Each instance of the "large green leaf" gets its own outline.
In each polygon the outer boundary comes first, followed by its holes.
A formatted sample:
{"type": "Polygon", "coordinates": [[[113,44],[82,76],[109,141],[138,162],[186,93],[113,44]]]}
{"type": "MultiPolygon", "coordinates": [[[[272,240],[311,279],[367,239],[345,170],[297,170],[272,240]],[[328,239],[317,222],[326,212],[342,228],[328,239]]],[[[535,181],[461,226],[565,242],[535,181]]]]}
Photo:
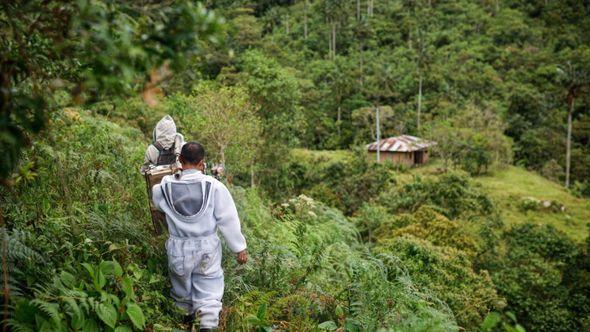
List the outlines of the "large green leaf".
{"type": "Polygon", "coordinates": [[[113,261],[105,261],[101,262],[99,267],[101,271],[102,271],[104,275],[113,275],[116,277],[121,277],[123,273],[123,271],[120,265],[116,260],[111,260],[113,261]]]}
{"type": "Polygon", "coordinates": [[[92,265],[88,263],[82,263],[82,265],[88,272],[91,278],[94,279],[94,275],[95,275],[94,269],[92,265]]]}
{"type": "Polygon", "coordinates": [[[501,317],[499,313],[495,312],[490,312],[486,317],[482,323],[480,327],[481,332],[482,331],[492,331],[501,321],[501,317]]]}
{"type": "Polygon", "coordinates": [[[132,279],[128,276],[125,276],[122,280],[121,284],[121,288],[128,298],[133,299],[135,299],[135,296],[133,288],[133,283],[132,279]]]}
{"type": "Polygon", "coordinates": [[[83,328],[85,321],[85,316],[75,300],[72,298],[65,298],[64,300],[69,308],[70,309],[68,313],[71,317],[71,325],[75,330],[79,330],[83,328]]]}
{"type": "Polygon", "coordinates": [[[100,292],[106,284],[107,281],[105,276],[101,269],[97,269],[96,274],[93,280],[94,285],[96,290],[100,292]]]}
{"type": "Polygon", "coordinates": [[[117,312],[113,305],[109,304],[101,303],[97,306],[96,311],[100,319],[108,326],[114,329],[117,321],[117,312]]]}
{"type": "Polygon", "coordinates": [[[337,329],[338,327],[334,321],[326,321],[318,325],[318,328],[324,330],[333,331],[337,329]]]}
{"type": "Polygon", "coordinates": [[[141,308],[136,304],[134,303],[129,303],[127,306],[126,314],[127,313],[130,319],[136,328],[141,329],[143,329],[145,324],[145,318],[141,308]]]}
{"type": "Polygon", "coordinates": [[[87,320],[86,320],[84,325],[82,331],[87,332],[98,332],[100,331],[97,323],[94,319],[89,319],[87,320]]]}
{"type": "Polygon", "coordinates": [[[62,271],[60,275],[60,279],[62,282],[66,287],[73,287],[76,281],[76,280],[75,276],[70,273],[66,272],[67,271],[62,271]]]}

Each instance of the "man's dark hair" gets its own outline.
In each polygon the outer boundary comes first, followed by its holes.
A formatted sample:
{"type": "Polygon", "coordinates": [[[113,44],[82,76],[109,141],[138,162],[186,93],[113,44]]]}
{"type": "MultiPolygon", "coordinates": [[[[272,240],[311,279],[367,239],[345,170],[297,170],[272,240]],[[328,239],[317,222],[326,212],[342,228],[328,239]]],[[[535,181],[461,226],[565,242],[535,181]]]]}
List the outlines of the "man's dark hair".
{"type": "Polygon", "coordinates": [[[186,163],[191,164],[197,164],[203,159],[205,155],[205,151],[203,146],[199,142],[191,141],[186,143],[182,147],[181,151],[181,155],[186,163]]]}

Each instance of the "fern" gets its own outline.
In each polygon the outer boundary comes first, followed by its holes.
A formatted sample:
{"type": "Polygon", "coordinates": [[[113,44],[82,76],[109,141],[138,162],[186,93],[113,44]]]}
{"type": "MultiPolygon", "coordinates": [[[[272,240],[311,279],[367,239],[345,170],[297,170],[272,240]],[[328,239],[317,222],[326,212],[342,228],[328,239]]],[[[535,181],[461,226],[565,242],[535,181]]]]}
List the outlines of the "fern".
{"type": "Polygon", "coordinates": [[[8,319],[7,323],[6,323],[12,332],[33,332],[36,330],[28,324],[12,319],[8,319]]]}

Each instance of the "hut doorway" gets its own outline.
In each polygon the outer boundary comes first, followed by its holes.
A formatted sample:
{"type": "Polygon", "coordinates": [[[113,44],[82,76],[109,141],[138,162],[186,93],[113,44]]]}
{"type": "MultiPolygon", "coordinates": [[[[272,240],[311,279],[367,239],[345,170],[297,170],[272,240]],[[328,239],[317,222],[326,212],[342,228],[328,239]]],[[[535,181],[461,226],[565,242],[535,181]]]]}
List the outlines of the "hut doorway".
{"type": "Polygon", "coordinates": [[[425,162],[424,157],[424,151],[415,151],[414,154],[414,164],[422,164],[425,162]]]}

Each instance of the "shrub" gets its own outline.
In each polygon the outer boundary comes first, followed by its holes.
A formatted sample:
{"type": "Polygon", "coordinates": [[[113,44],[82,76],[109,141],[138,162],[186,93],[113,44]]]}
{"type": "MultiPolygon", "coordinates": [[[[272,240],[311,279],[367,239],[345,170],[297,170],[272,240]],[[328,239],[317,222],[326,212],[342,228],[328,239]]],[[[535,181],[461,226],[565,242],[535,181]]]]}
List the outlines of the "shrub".
{"type": "Polygon", "coordinates": [[[376,197],[394,183],[393,164],[377,164],[367,162],[364,151],[357,151],[352,155],[343,158],[337,155],[327,157],[320,152],[316,153],[314,151],[304,154],[299,151],[293,151],[289,161],[281,171],[281,186],[284,191],[276,193],[282,198],[303,193],[343,211],[348,215],[352,214],[371,198],[376,197]]]}
{"type": "Polygon", "coordinates": [[[588,285],[586,277],[582,277],[584,269],[588,270],[587,266],[576,259],[583,259],[580,249],[574,242],[563,233],[550,226],[540,226],[529,224],[524,224],[513,227],[502,235],[502,245],[505,249],[503,255],[491,258],[488,262],[493,280],[497,287],[499,293],[508,300],[508,310],[515,313],[520,323],[528,329],[560,331],[582,330],[583,322],[589,311],[589,300],[588,293],[582,290],[588,285]],[[573,278],[565,277],[564,273],[573,278]]]}
{"type": "Polygon", "coordinates": [[[35,299],[29,300],[22,298],[17,300],[13,319],[8,322],[15,329],[25,329],[45,331],[64,331],[69,330],[100,331],[99,325],[127,331],[136,330],[144,330],[146,323],[146,318],[143,310],[139,302],[140,297],[136,294],[137,284],[141,279],[143,272],[135,265],[131,265],[123,269],[116,260],[107,260],[95,265],[87,263],[82,263],[83,268],[76,270],[73,274],[64,270],[54,277],[52,283],[35,292],[35,299]]]}
{"type": "Polygon", "coordinates": [[[437,246],[446,246],[455,248],[460,250],[472,257],[476,255],[480,248],[477,242],[477,235],[468,230],[465,223],[461,221],[451,221],[431,208],[423,205],[416,213],[406,216],[407,219],[403,222],[408,224],[407,225],[396,229],[392,229],[389,233],[386,231],[381,232],[381,228],[378,230],[380,242],[385,242],[390,238],[406,235],[411,235],[418,238],[424,239],[437,246]]]}
{"type": "Polygon", "coordinates": [[[396,270],[396,266],[402,266],[412,278],[417,287],[429,289],[439,299],[447,304],[453,312],[459,325],[468,330],[476,330],[490,310],[502,309],[505,304],[502,298],[497,294],[491,279],[486,271],[476,272],[473,268],[468,255],[463,251],[447,246],[436,246],[426,241],[410,235],[403,235],[380,244],[376,249],[377,252],[393,255],[397,259],[385,261],[389,269],[388,276],[391,281],[399,277],[400,270],[396,270]]]}
{"type": "Polygon", "coordinates": [[[436,123],[433,129],[433,136],[438,143],[435,148],[435,153],[442,158],[446,166],[455,165],[474,175],[486,173],[491,169],[509,165],[512,160],[512,141],[504,135],[505,125],[498,115],[499,111],[488,108],[481,110],[475,104],[468,104],[465,108],[449,120],[436,123]]]}
{"type": "Polygon", "coordinates": [[[461,217],[468,220],[479,216],[491,214],[494,210],[491,200],[482,192],[470,184],[468,177],[460,173],[446,173],[437,178],[424,180],[419,177],[415,177],[414,181],[398,186],[393,187],[391,190],[384,192],[379,196],[378,202],[389,209],[391,213],[408,212],[413,212],[423,205],[427,205],[451,219],[461,217]]]}
{"type": "Polygon", "coordinates": [[[224,317],[225,328],[229,330],[274,326],[290,330],[313,330],[321,323],[325,326],[346,327],[350,329],[372,330],[389,327],[394,325],[401,330],[411,331],[419,327],[447,330],[457,330],[451,314],[442,301],[432,303],[433,295],[426,290],[418,292],[410,277],[406,274],[391,282],[387,277],[387,268],[379,258],[374,256],[360,245],[356,229],[340,212],[308,197],[301,196],[286,201],[275,209],[272,214],[263,213],[265,204],[254,191],[237,190],[235,194],[240,212],[244,217],[244,229],[248,238],[257,240],[250,242],[249,248],[253,261],[244,267],[237,267],[230,258],[226,263],[226,303],[228,307],[224,317]]]}

